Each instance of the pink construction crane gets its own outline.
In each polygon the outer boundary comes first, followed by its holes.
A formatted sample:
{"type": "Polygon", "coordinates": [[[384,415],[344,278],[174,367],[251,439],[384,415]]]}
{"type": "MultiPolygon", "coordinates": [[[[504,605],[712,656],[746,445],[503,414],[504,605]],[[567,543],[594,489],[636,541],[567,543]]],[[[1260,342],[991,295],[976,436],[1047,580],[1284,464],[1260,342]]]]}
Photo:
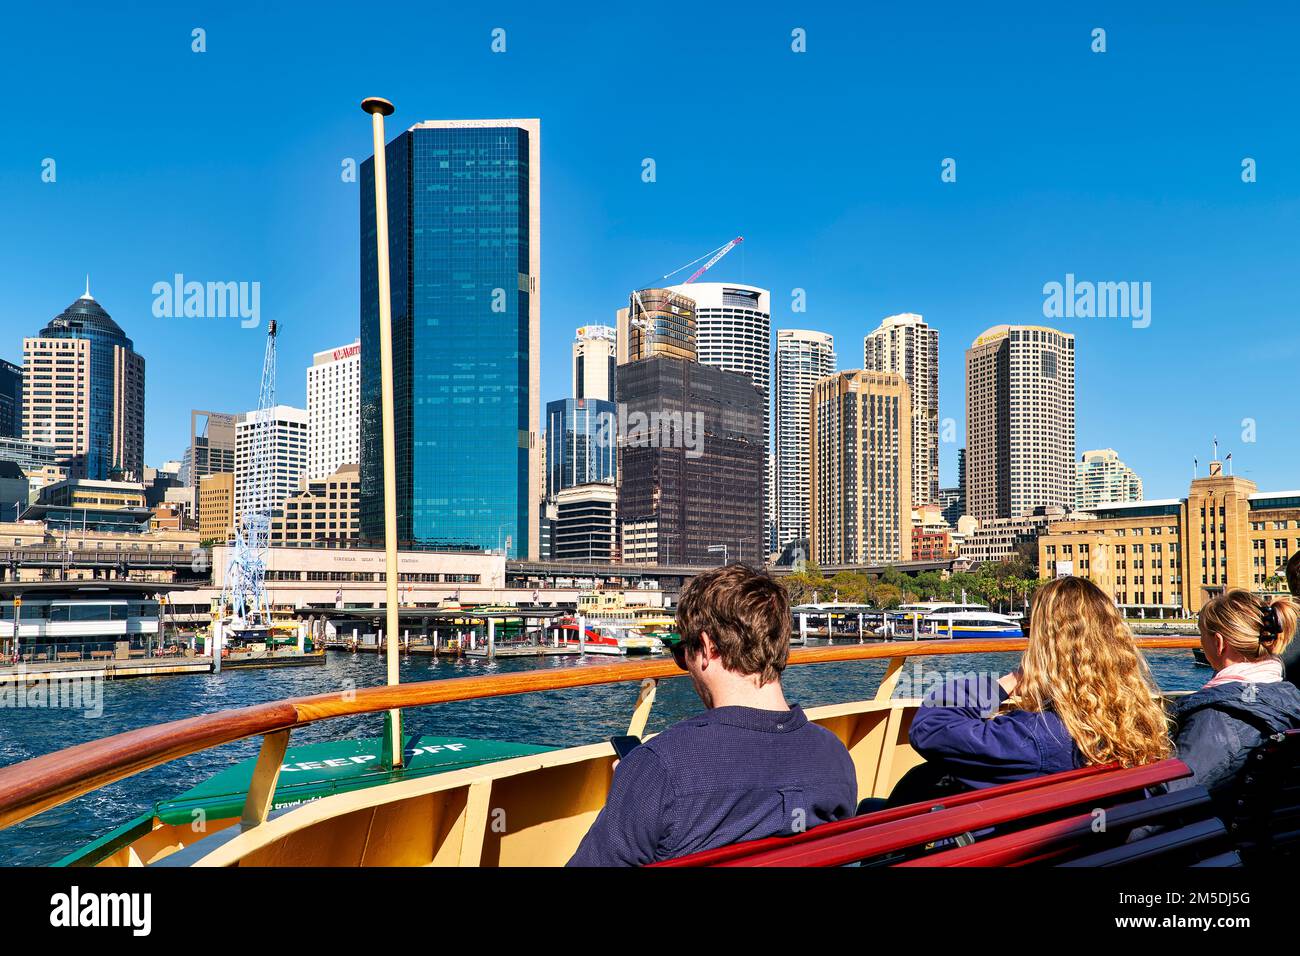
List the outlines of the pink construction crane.
{"type": "Polygon", "coordinates": [[[737,236],[732,240],[715,250],[702,256],[671,272],[661,278],[666,279],[708,257],[708,261],[681,284],[689,284],[693,282],[724,257],[736,246],[743,242],[743,236],[737,236]]]}

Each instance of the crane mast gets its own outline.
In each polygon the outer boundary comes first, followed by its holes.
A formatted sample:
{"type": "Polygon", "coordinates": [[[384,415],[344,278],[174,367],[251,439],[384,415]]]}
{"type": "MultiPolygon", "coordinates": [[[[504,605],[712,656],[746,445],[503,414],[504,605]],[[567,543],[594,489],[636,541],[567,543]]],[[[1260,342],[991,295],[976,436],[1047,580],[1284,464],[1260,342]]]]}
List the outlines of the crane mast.
{"type": "Polygon", "coordinates": [[[247,478],[240,501],[241,513],[235,529],[235,540],[228,564],[221,609],[230,608],[230,623],[237,629],[267,626],[271,623],[269,601],[265,586],[265,568],[274,498],[274,467],[276,350],[277,323],[273,319],[269,324],[257,408],[252,414],[248,444],[247,478]]]}

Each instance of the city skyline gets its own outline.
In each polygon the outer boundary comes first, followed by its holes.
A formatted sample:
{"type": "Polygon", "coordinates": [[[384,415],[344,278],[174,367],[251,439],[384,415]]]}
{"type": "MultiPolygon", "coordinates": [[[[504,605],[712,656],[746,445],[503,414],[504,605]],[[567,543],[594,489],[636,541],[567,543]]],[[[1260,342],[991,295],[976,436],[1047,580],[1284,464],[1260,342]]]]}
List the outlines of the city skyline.
{"type": "MultiPolygon", "coordinates": [[[[854,343],[892,313],[916,311],[940,331],[940,486],[955,485],[956,450],[965,443],[962,351],[981,329],[997,324],[1047,324],[1077,336],[1078,448],[1115,447],[1144,479],[1149,497],[1176,495],[1216,434],[1243,474],[1266,488],[1293,488],[1300,458],[1268,374],[1255,375],[1262,342],[1283,363],[1298,347],[1274,330],[1289,328],[1289,216],[1300,178],[1286,166],[1296,135],[1278,122],[1287,32],[1228,22],[1209,29],[1152,22],[1118,9],[1095,15],[1111,40],[1104,55],[1089,50],[1090,20],[1025,7],[1016,32],[963,13],[953,33],[921,31],[918,13],[795,15],[761,6],[751,21],[734,25],[734,40],[752,65],[746,91],[718,94],[733,119],[793,131],[736,169],[711,109],[678,111],[670,138],[632,124],[591,123],[591,116],[660,103],[694,103],[684,79],[665,77],[648,92],[610,68],[621,54],[599,41],[603,31],[653,47],[668,31],[651,17],[577,10],[548,24],[520,9],[500,15],[509,38],[506,54],[490,53],[490,23],[454,10],[444,24],[460,41],[438,65],[358,48],[341,20],[297,24],[221,11],[199,17],[161,9],[145,23],[90,10],[68,25],[72,40],[111,37],[130,67],[107,78],[74,61],[53,77],[44,112],[13,132],[15,147],[0,159],[14,216],[25,228],[4,237],[6,317],[0,358],[20,360],[21,342],[72,301],[89,271],[95,293],[149,361],[145,463],[177,458],[188,441],[188,408],[251,409],[267,319],[282,321],[281,400],[305,406],[304,368],[313,351],[357,337],[357,183],[340,181],[341,163],[370,155],[355,101],[370,91],[390,94],[397,106],[390,136],[426,118],[538,115],[546,126],[546,235],[541,404],[568,396],[568,334],[580,324],[608,324],[628,293],[737,233],[747,238],[709,277],[772,289],[772,329],[808,327],[854,343]],[[203,281],[261,282],[262,324],[250,330],[231,319],[154,317],[152,285],[179,273],[203,281]],[[1068,279],[1151,282],[1155,308],[1148,328],[1120,318],[1043,318],[1043,285],[1068,279]],[[855,46],[885,31],[866,80],[877,122],[836,126],[834,152],[812,135],[847,105],[833,78],[862,65],[855,46]],[[313,77],[310,84],[288,80],[294,118],[246,113],[243,93],[270,78],[256,58],[282,45],[275,69],[313,77]],[[110,103],[160,64],[175,77],[146,120],[110,103]],[[220,168],[193,124],[195,99],[228,134],[220,168]],[[567,30],[583,38],[573,65],[549,71],[546,53],[567,30]],[[570,105],[559,90],[595,69],[611,79],[570,105]],[[1080,114],[1113,117],[1079,138],[1076,125],[1037,117],[1080,114]],[[1186,51],[1213,47],[1217,56],[1191,73],[1180,65],[1186,51]],[[1220,369],[1192,342],[1215,332],[1220,369]],[[428,91],[465,75],[454,103],[428,91]],[[791,52],[790,29],[807,29],[808,53],[791,52]],[[1259,182],[1242,182],[1242,159],[1258,160],[1259,182]],[[207,52],[191,51],[190,30],[206,29],[207,52]],[[942,182],[941,162],[956,159],[957,182],[942,182]],[[57,162],[56,181],[41,181],[43,158],[57,162]],[[644,158],[655,159],[656,182],[642,182],[644,158]],[[961,68],[979,69],[975,84],[956,84],[961,68]],[[807,311],[793,312],[794,289],[804,290],[807,311]],[[894,149],[871,150],[882,127],[894,149]],[[907,85],[890,78],[907,62],[907,85]],[[1134,78],[1166,77],[1137,89],[1134,78]]],[[[17,76],[56,53],[53,37],[40,32],[3,67],[17,76]]],[[[731,66],[702,56],[692,85],[725,84],[731,66]]],[[[709,12],[688,44],[707,45],[721,15],[709,12]]]]}

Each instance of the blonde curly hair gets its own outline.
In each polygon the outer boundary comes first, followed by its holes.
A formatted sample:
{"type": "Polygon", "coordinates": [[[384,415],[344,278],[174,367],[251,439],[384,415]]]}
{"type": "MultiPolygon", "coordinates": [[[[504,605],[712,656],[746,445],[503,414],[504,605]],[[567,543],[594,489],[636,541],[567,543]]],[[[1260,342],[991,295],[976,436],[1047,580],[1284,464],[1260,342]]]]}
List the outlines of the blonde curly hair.
{"type": "Polygon", "coordinates": [[[1128,768],[1172,757],[1171,725],[1148,667],[1118,609],[1094,583],[1079,577],[1064,577],[1048,583],[1034,594],[1028,641],[1015,694],[1007,704],[1029,712],[1053,711],[1061,718],[1077,746],[1091,765],[1116,762],[1128,768]]]}

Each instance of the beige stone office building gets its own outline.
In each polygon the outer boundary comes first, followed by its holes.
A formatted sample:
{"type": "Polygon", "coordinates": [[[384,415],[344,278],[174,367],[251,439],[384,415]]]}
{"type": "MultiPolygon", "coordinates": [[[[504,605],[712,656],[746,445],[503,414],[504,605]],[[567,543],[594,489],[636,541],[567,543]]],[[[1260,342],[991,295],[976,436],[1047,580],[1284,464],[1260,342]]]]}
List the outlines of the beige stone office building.
{"type": "Polygon", "coordinates": [[[200,540],[224,543],[232,539],[234,527],[234,472],[218,472],[199,477],[198,491],[198,519],[200,540]]]}
{"type": "Polygon", "coordinates": [[[304,481],[304,488],[284,501],[283,514],[275,516],[272,521],[270,540],[271,546],[310,547],[339,546],[355,540],[359,532],[360,486],[359,464],[343,464],[326,478],[304,481]]]}
{"type": "Polygon", "coordinates": [[[867,371],[846,371],[824,378],[814,387],[810,400],[810,558],[820,565],[878,564],[911,560],[912,472],[911,396],[905,379],[899,374],[867,371]]]}
{"type": "Polygon", "coordinates": [[[1300,490],[1260,493],[1249,479],[1222,474],[1220,462],[1211,462],[1210,475],[1193,480],[1187,498],[1112,504],[1095,508],[1091,515],[1053,523],[1039,540],[1040,575],[1050,578],[1072,574],[1090,578],[1125,609],[1145,609],[1146,613],[1196,612],[1211,597],[1233,587],[1254,591],[1285,590],[1284,567],[1289,556],[1300,549],[1300,490]]]}

